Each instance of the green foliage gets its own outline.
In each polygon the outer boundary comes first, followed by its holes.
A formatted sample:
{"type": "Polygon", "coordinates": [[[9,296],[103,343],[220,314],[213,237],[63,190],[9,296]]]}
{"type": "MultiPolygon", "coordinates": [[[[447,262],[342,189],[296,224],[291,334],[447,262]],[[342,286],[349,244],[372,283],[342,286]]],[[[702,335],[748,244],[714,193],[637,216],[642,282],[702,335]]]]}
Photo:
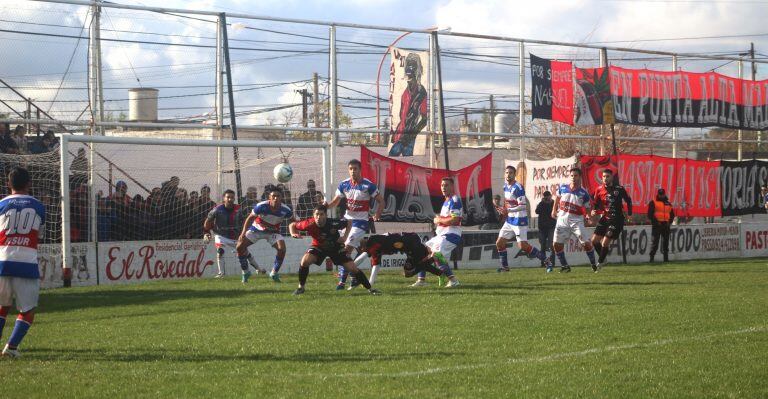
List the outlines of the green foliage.
{"type": "Polygon", "coordinates": [[[693,262],[648,266],[609,266],[596,275],[587,268],[575,268],[571,274],[545,274],[541,268],[514,270],[510,273],[457,270],[463,286],[454,291],[438,288],[433,277],[428,288],[414,289],[406,286],[413,281],[389,272],[379,276],[382,297],[369,296],[361,289],[350,292],[333,291],[334,279],[327,273],[310,274],[306,294],[293,298],[296,276],[285,275],[280,285],[260,276],[244,287],[237,278],[196,280],[53,290],[42,293],[40,312],[22,348],[24,359],[0,359],[1,397],[239,397],[591,397],[768,397],[765,362],[768,351],[768,325],[766,311],[768,278],[765,259],[693,262]]]}

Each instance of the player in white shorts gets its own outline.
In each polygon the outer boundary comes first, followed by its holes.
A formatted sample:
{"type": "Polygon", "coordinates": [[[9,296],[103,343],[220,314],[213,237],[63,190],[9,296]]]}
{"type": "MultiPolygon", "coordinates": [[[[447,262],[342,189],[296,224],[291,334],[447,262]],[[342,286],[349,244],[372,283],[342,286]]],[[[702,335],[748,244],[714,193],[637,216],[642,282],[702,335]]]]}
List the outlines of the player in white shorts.
{"type": "Polygon", "coordinates": [[[587,209],[591,209],[590,196],[582,185],[582,175],[579,168],[570,169],[571,185],[562,184],[557,190],[552,213],[552,217],[556,219],[553,248],[561,264],[561,273],[566,273],[571,271],[564,254],[564,244],[572,234],[580,241],[593,267],[596,263],[594,250],[587,231],[584,225],[587,209]]]}
{"type": "MultiPolygon", "coordinates": [[[[441,182],[441,192],[445,199],[440,212],[433,220],[436,227],[435,236],[424,244],[432,251],[432,257],[437,266],[449,280],[445,288],[454,288],[460,286],[459,282],[453,273],[448,263],[451,253],[457,246],[460,243],[462,232],[460,225],[463,217],[463,208],[461,200],[458,195],[454,194],[455,190],[453,178],[449,177],[444,177],[441,182]]],[[[410,286],[417,287],[425,286],[426,271],[421,271],[418,275],[416,282],[410,286]]]]}
{"type": "Polygon", "coordinates": [[[286,252],[286,248],[283,236],[279,233],[281,223],[286,220],[291,222],[295,220],[292,209],[282,203],[282,193],[276,189],[269,193],[268,201],[263,201],[255,205],[252,211],[245,220],[242,232],[238,240],[236,248],[242,272],[242,282],[246,284],[251,274],[248,270],[248,246],[261,240],[265,240],[276,249],[275,260],[270,275],[273,281],[280,283],[279,270],[282,265],[286,252]]]}
{"type": "MultiPolygon", "coordinates": [[[[203,224],[204,232],[204,241],[207,245],[211,238],[211,233],[213,233],[215,246],[217,250],[217,263],[218,273],[215,277],[220,278],[226,275],[224,256],[226,247],[236,253],[236,247],[238,235],[243,222],[240,210],[240,206],[235,204],[235,191],[227,189],[223,194],[223,202],[212,209],[208,214],[203,224]]],[[[249,251],[247,260],[250,265],[255,268],[257,273],[265,273],[265,271],[259,267],[253,256],[249,251]]]]}
{"type": "MultiPolygon", "coordinates": [[[[361,241],[369,229],[369,213],[372,201],[376,200],[376,210],[373,217],[374,222],[379,220],[384,209],[384,200],[375,183],[361,176],[361,161],[352,158],[348,163],[349,178],[340,183],[332,201],[326,204],[329,209],[335,207],[345,198],[347,202],[347,208],[344,218],[351,221],[351,227],[344,243],[346,251],[350,254],[354,249],[358,249],[361,241]]],[[[344,289],[348,273],[340,264],[339,271],[340,277],[336,289],[344,289]]],[[[369,281],[373,285],[379,265],[372,265],[369,281]]],[[[350,288],[355,287],[357,282],[353,280],[350,288]]]]}
{"type": "Polygon", "coordinates": [[[507,218],[499,233],[496,245],[500,260],[502,266],[496,271],[501,272],[509,272],[509,267],[507,253],[507,244],[509,240],[516,239],[518,247],[531,259],[536,258],[546,263],[548,269],[551,269],[551,264],[545,253],[530,245],[527,240],[528,223],[527,206],[527,201],[524,189],[520,183],[515,180],[516,168],[510,165],[505,168],[505,184],[503,189],[505,205],[505,211],[507,218]]]}
{"type": "Polygon", "coordinates": [[[17,167],[8,174],[8,185],[11,189],[11,194],[0,201],[0,260],[0,338],[11,307],[15,301],[19,313],[10,336],[2,352],[2,356],[15,357],[20,356],[18,348],[34,320],[35,309],[38,305],[40,282],[37,247],[42,234],[40,228],[44,226],[45,212],[43,204],[28,194],[31,183],[29,172],[25,168],[17,167]]]}

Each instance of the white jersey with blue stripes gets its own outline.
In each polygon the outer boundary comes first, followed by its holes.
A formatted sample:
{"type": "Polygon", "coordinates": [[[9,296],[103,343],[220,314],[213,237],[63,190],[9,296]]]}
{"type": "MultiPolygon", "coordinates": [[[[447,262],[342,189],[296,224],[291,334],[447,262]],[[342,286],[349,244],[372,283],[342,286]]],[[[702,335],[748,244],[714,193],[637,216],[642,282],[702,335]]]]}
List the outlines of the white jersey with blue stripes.
{"type": "Polygon", "coordinates": [[[512,184],[505,183],[503,190],[504,194],[505,206],[508,212],[506,222],[514,226],[528,226],[527,203],[526,195],[523,187],[518,181],[512,184]]]}
{"type": "Polygon", "coordinates": [[[39,240],[42,235],[41,229],[44,225],[45,215],[44,206],[34,196],[14,194],[3,198],[0,202],[0,276],[9,276],[27,278],[39,278],[38,257],[38,246],[39,240]]]}

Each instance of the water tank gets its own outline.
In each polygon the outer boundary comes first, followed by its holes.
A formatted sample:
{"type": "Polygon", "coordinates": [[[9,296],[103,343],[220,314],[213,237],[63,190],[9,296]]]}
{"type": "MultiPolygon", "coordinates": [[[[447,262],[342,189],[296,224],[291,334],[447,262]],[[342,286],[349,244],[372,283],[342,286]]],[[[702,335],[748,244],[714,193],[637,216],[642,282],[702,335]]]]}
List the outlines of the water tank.
{"type": "Polygon", "coordinates": [[[158,120],[158,90],[150,88],[134,88],[129,90],[128,96],[129,98],[129,115],[128,120],[138,122],[154,122],[158,120]]]}
{"type": "Polygon", "coordinates": [[[519,124],[517,115],[513,114],[507,114],[501,113],[494,116],[494,133],[518,133],[519,129],[519,124]]]}

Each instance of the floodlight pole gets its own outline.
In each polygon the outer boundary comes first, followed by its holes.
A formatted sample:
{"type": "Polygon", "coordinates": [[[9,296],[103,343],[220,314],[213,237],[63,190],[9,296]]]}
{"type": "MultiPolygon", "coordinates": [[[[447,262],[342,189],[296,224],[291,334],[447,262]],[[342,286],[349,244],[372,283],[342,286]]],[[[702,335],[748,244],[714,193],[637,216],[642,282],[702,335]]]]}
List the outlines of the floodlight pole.
{"type": "MultiPolygon", "coordinates": [[[[228,42],[227,26],[225,13],[220,13],[219,17],[222,28],[222,35],[224,60],[227,78],[227,85],[230,116],[230,126],[232,133],[232,139],[236,141],[237,139],[237,130],[234,97],[232,83],[231,63],[228,42]]],[[[233,149],[235,168],[236,189],[238,200],[243,197],[242,192],[242,183],[238,147],[234,146],[233,149]]]]}

